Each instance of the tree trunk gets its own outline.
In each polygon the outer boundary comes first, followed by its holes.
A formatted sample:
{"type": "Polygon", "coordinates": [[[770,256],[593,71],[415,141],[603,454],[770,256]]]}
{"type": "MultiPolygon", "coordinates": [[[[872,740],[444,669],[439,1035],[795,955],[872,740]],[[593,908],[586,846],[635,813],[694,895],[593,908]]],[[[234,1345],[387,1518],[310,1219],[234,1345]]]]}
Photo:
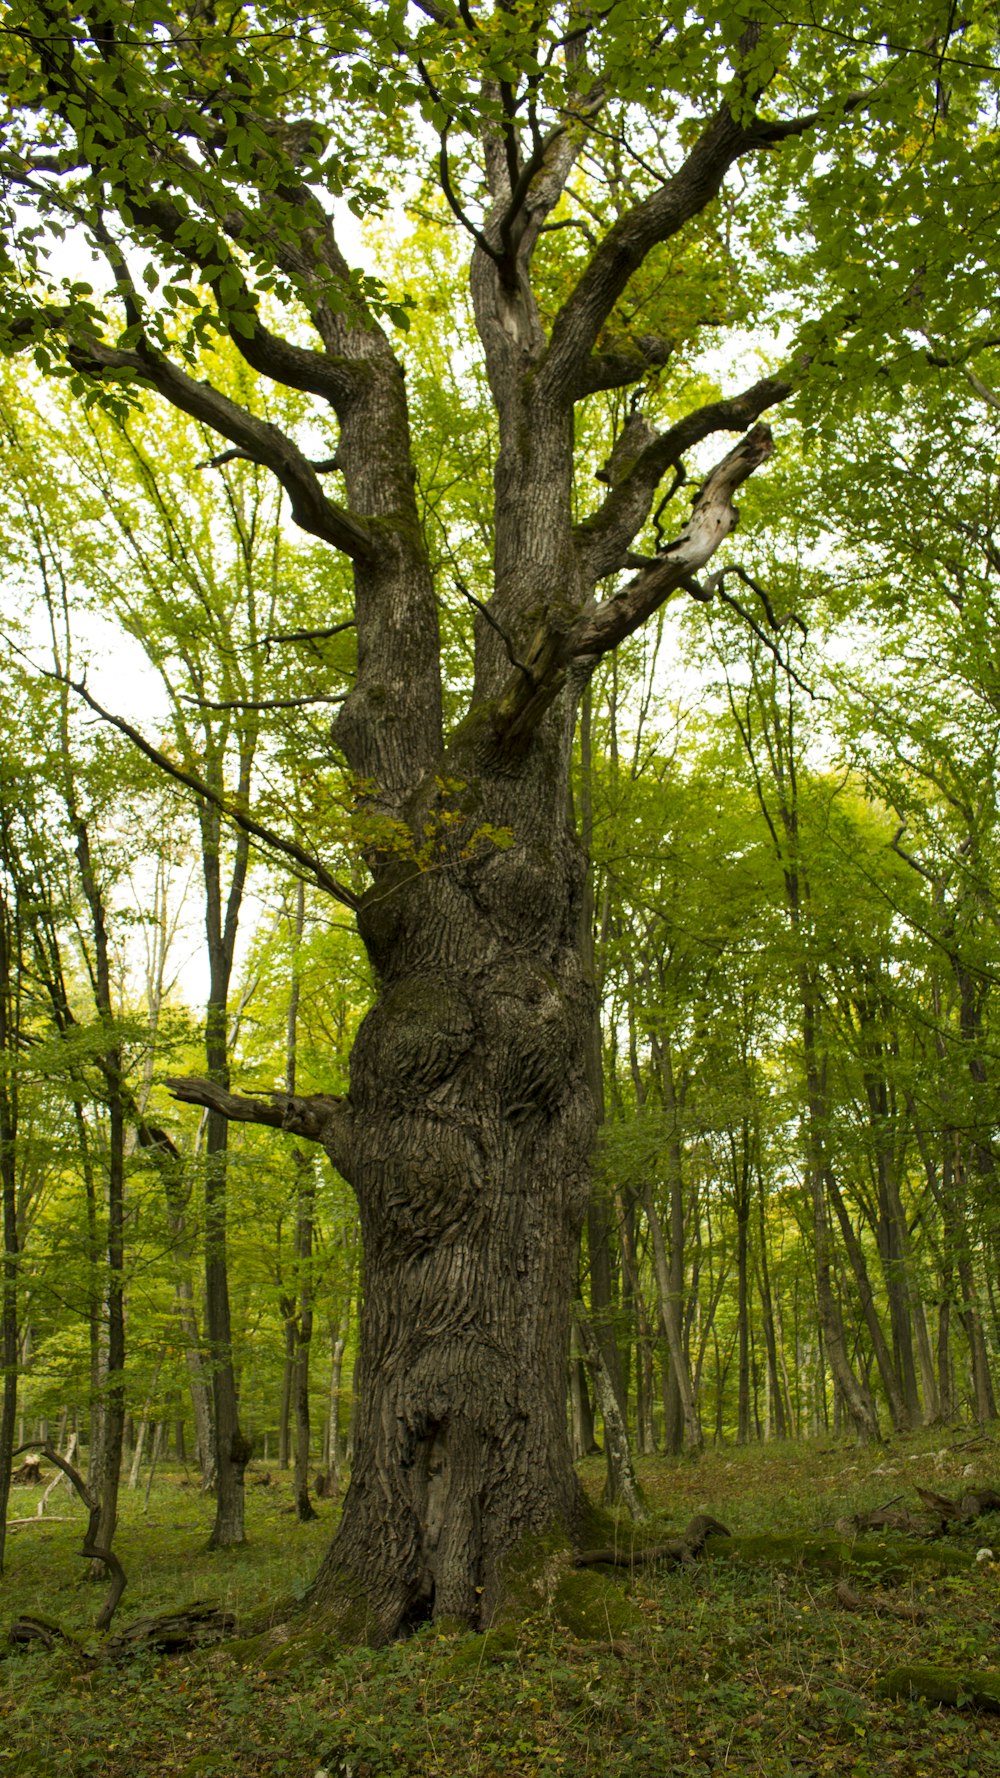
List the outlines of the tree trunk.
{"type": "MultiPolygon", "coordinates": [[[[416,502],[404,372],[374,317],[357,322],[357,304],[323,305],[325,363],[336,365],[337,457],[351,524],[342,526],[309,467],[309,510],[325,513],[323,534],[352,554],[357,672],[332,734],[357,783],[372,887],[361,897],[332,883],[356,913],[379,993],[353,1045],[349,1101],[281,1095],[252,1105],[229,1093],[223,1070],[185,1090],[196,1101],[321,1141],[359,1200],[364,1272],[352,1473],[337,1534],[310,1594],[317,1609],[377,1640],[429,1615],[485,1625],[498,1609],[516,1547],[546,1532],[567,1542],[578,1528],[584,1501],[570,1458],[566,1406],[569,1325],[596,1117],[587,1063],[595,995],[580,951],[586,866],[569,820],[569,766],[578,697],[596,662],[701,571],[737,520],[734,491],[771,453],[771,434],[758,425],[709,473],[680,535],[605,600],[597,586],[625,566],[671,456],[678,461],[687,442],[676,427],[645,449],[587,526],[574,527],[574,408],[632,262],[652,249],[641,204],[613,238],[594,287],[579,282],[549,343],[528,274],[532,249],[574,163],[581,137],[560,129],[526,187],[524,223],[505,258],[498,247],[511,207],[510,162],[491,133],[485,149],[492,208],[471,266],[473,307],[498,420],[492,596],[475,621],[474,687],[466,710],[444,742],[439,604],[416,502]]],[[[668,232],[709,203],[749,138],[726,112],[708,126],[668,232]]],[[[788,385],[765,378],[735,404],[721,403],[721,425],[743,425],[783,397],[788,385]]],[[[331,240],[320,249],[336,281],[344,264],[331,240]]]]}
{"type": "Polygon", "coordinates": [[[0,1189],[2,1193],[3,1265],[0,1283],[0,1362],[3,1368],[2,1407],[0,1411],[0,1574],[4,1567],[7,1513],[17,1412],[18,1346],[18,1284],[19,1244],[17,1220],[17,1181],[16,1148],[18,1116],[18,1084],[15,1070],[20,1039],[19,930],[18,910],[10,908],[0,885],[0,1189]]]}
{"type": "Polygon", "coordinates": [[[195,1430],[196,1457],[205,1491],[213,1487],[215,1478],[214,1433],[210,1392],[207,1383],[196,1318],[192,1272],[194,1244],[188,1217],[188,1209],[191,1187],[177,1169],[165,1168],[162,1173],[166,1199],[168,1228],[171,1238],[171,1260],[174,1276],[175,1304],[179,1338],[184,1352],[195,1430]]]}
{"type": "Polygon", "coordinates": [[[208,1548],[229,1548],[245,1542],[244,1511],[244,1474],[252,1450],[240,1427],[232,1347],[226,1239],[226,1169],[227,1125],[225,1119],[210,1111],[207,1133],[205,1169],[205,1319],[211,1369],[216,1478],[216,1515],[208,1548]]]}
{"type": "MultiPolygon", "coordinates": [[[[615,1268],[613,1261],[614,1212],[612,1192],[604,1180],[594,1180],[587,1218],[587,1244],[590,1266],[590,1327],[604,1365],[604,1381],[599,1385],[595,1372],[595,1393],[602,1415],[608,1387],[613,1392],[615,1425],[624,1430],[604,1439],[606,1474],[604,1499],[608,1504],[627,1503],[631,1482],[631,1454],[628,1449],[627,1393],[616,1333],[615,1268]]],[[[592,872],[588,869],[581,909],[581,948],[584,965],[594,986],[594,1005],[588,1054],[588,1078],[598,1121],[603,1124],[605,1113],[604,1070],[599,1008],[592,872]]],[[[593,712],[589,683],[582,696],[580,722],[580,837],[584,854],[589,863],[593,838],[591,717],[593,712]]]]}
{"type": "Polygon", "coordinates": [[[290,1462],[291,1440],[291,1412],[296,1339],[295,1326],[295,1305],[292,1297],[282,1294],[279,1300],[279,1306],[283,1321],[285,1347],[283,1356],[281,1389],[279,1409],[277,1461],[280,1469],[287,1470],[290,1462]]]}
{"type": "Polygon", "coordinates": [[[696,1408],[687,1351],[684,1343],[679,1294],[675,1287],[677,1280],[677,1267],[672,1264],[675,1248],[668,1259],[660,1220],[650,1187],[644,1192],[644,1205],[650,1231],[662,1326],[670,1357],[671,1369],[679,1402],[684,1444],[696,1452],[703,1447],[702,1429],[696,1408]]]}
{"type": "Polygon", "coordinates": [[[768,1257],[764,1178],[758,1155],[756,1170],[759,1248],[757,1264],[759,1270],[758,1283],[768,1367],[768,1398],[770,1405],[768,1431],[781,1441],[788,1437],[792,1417],[790,1407],[787,1403],[787,1377],[783,1378],[779,1368],[779,1344],[777,1336],[768,1257]]]}
{"type": "Polygon", "coordinates": [[[339,1332],[335,1332],[331,1344],[331,1357],[327,1430],[324,1451],[324,1464],[327,1476],[334,1492],[339,1493],[343,1450],[340,1419],[340,1408],[345,1340],[339,1332]]]}
{"type": "Polygon", "coordinates": [[[309,1392],[309,1369],[313,1324],[312,1287],[312,1246],[315,1204],[315,1177],[311,1158],[295,1149],[295,1164],[298,1177],[295,1252],[298,1281],[298,1311],[295,1323],[295,1342],[292,1391],[295,1416],[295,1458],[294,1481],[296,1509],[299,1520],[305,1522],[316,1517],[309,1493],[310,1417],[309,1392]]]}
{"type": "Polygon", "coordinates": [[[456,760],[432,795],[452,803],[432,824],[449,850],[432,871],[392,861],[361,908],[359,924],[380,976],[380,997],[359,1031],[352,1056],[349,1140],[328,1142],[333,1162],[355,1187],[361,1214],[364,1271],[354,1458],[339,1531],[313,1588],[320,1606],[360,1588],[368,1634],[379,1638],[428,1615],[488,1624],[502,1596],[504,1561],[523,1537],[576,1523],[582,1497],[570,1458],[566,1406],[569,1318],[581,1228],[589,1197],[588,1158],[596,1119],[586,1071],[593,1002],[578,950],[584,865],[566,818],[565,779],[554,771],[552,736],[490,779],[487,758],[456,760]],[[484,822],[510,831],[510,843],[476,842],[484,822]]]}
{"type": "Polygon", "coordinates": [[[649,1515],[634,1471],[626,1421],[621,1413],[599,1345],[583,1311],[578,1309],[576,1320],[581,1342],[590,1362],[595,1379],[595,1387],[604,1425],[605,1439],[616,1445],[615,1471],[620,1480],[620,1498],[634,1522],[643,1522],[649,1515]]]}
{"type": "Polygon", "coordinates": [[[738,1339],[738,1401],[737,1444],[749,1444],[751,1431],[750,1369],[749,1250],[749,1229],[752,1167],[750,1120],[745,1115],[741,1121],[741,1142],[739,1152],[731,1132],[731,1152],[733,1169],[734,1201],[737,1225],[737,1317],[738,1339]]]}

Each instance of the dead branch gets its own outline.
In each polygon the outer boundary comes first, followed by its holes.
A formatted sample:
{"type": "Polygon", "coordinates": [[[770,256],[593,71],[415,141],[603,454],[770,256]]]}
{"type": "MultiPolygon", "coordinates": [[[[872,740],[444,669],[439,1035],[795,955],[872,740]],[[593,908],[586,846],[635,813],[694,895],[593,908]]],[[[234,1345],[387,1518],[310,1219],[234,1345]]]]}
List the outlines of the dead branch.
{"type": "Polygon", "coordinates": [[[109,1591],[96,1621],[96,1628],[103,1631],[109,1629],[115,1612],[127,1585],[127,1577],[120,1561],[111,1549],[99,1546],[96,1540],[99,1531],[101,1510],[74,1465],[61,1455],[47,1442],[35,1441],[18,1447],[11,1455],[16,1456],[28,1450],[38,1450],[67,1477],[88,1510],[89,1518],[80,1554],[87,1559],[97,1559],[103,1563],[111,1579],[109,1591]]]}
{"type": "Polygon", "coordinates": [[[866,1597],[854,1591],[846,1580],[840,1580],[834,1589],[834,1598],[843,1608],[852,1611],[874,1610],[878,1615],[886,1615],[917,1624],[926,1622],[929,1614],[925,1609],[905,1602],[895,1601],[882,1594],[871,1594],[866,1597]]]}

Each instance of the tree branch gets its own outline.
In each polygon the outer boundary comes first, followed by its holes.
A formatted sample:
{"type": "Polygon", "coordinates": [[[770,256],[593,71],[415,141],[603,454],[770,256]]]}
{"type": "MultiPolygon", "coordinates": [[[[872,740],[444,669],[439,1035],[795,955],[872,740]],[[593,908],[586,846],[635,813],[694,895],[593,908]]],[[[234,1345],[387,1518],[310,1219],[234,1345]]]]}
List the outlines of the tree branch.
{"type": "Polygon", "coordinates": [[[201,778],[172,761],[123,718],[109,711],[94,699],[83,683],[43,668],[37,668],[42,676],[70,687],[100,717],[125,736],[157,767],[216,808],[237,827],[270,849],[279,853],[299,866],[317,885],[343,905],[356,911],[360,898],[328,872],[320,860],[295,842],[275,832],[234,806],[216,792],[201,778]]]}
{"type": "Polygon", "coordinates": [[[96,1620],[96,1629],[103,1631],[108,1630],[127,1583],[126,1573],[119,1559],[112,1549],[97,1544],[96,1539],[100,1529],[101,1511],[100,1503],[94,1499],[74,1465],[58,1453],[50,1443],[36,1441],[21,1445],[12,1452],[12,1458],[27,1450],[38,1450],[65,1475],[88,1510],[89,1518],[80,1553],[86,1558],[100,1560],[107,1569],[111,1582],[107,1597],[96,1620]]]}
{"type": "Polygon", "coordinates": [[[287,710],[319,705],[337,705],[345,702],[350,692],[332,695],[310,695],[297,698],[254,700],[245,699],[213,700],[199,698],[192,695],[182,695],[182,701],[202,709],[219,710],[287,710]]]}
{"type": "Polygon", "coordinates": [[[576,527],[575,536],[586,578],[591,585],[624,565],[628,549],[645,522],[657,488],[666,471],[677,466],[685,453],[717,431],[741,431],[769,408],[788,398],[794,385],[787,377],[768,377],[736,396],[707,404],[691,412],[671,428],[654,438],[639,454],[630,469],[617,480],[599,510],[576,527]]]}
{"type": "Polygon", "coordinates": [[[721,107],[702,132],[680,169],[657,190],[632,208],[608,231],[554,321],[548,350],[540,374],[555,395],[579,388],[599,335],[620,296],[653,247],[671,238],[694,216],[704,210],[719,192],[725,175],[737,159],[755,145],[752,133],[735,119],[728,105],[721,107]]]}
{"type": "Polygon", "coordinates": [[[185,373],[146,344],[136,350],[115,349],[95,340],[69,344],[68,356],[75,369],[98,380],[106,374],[124,372],[145,381],[172,405],[230,440],[241,452],[272,471],[288,494],[293,518],[303,530],[328,542],[354,559],[367,560],[374,555],[374,542],[366,526],[327,497],[311,464],[287,435],[271,423],[258,419],[212,386],[185,373]]]}
{"type": "Polygon", "coordinates": [[[575,392],[576,400],[595,393],[627,386],[641,381],[652,369],[664,367],[669,361],[675,349],[673,343],[656,335],[641,335],[636,339],[591,355],[584,367],[575,392]]]}
{"type": "Polygon", "coordinates": [[[689,521],[680,535],[609,600],[591,601],[563,633],[543,626],[526,654],[527,678],[522,675],[509,681],[496,705],[493,718],[496,735],[502,746],[516,745],[530,735],[557,694],[573,659],[599,658],[640,627],[675,591],[686,586],[709,560],[735,526],[739,515],[732,499],[736,489],[772,454],[773,438],[766,426],[758,423],[710,473],[695,500],[689,521]]]}
{"type": "Polygon", "coordinates": [[[203,1077],[170,1077],[163,1079],[174,1100],[213,1111],[233,1122],[245,1122],[271,1128],[323,1145],[337,1169],[350,1181],[353,1113],[348,1100],[322,1094],[301,1096],[278,1091],[270,1091],[263,1097],[252,1097],[231,1092],[217,1083],[203,1077]]]}

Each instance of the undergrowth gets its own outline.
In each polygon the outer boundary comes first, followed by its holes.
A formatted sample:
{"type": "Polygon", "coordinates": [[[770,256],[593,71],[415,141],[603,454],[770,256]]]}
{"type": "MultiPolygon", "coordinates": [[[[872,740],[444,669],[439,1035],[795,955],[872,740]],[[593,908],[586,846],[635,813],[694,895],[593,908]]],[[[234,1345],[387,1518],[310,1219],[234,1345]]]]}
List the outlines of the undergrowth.
{"type": "MultiPolygon", "coordinates": [[[[998,1718],[879,1695],[878,1683],[890,1667],[941,1665],[970,1676],[997,1663],[998,1565],[943,1579],[917,1577],[891,1590],[892,1602],[923,1607],[924,1623],[841,1605],[833,1581],[796,1567],[738,1566],[708,1560],[690,1568],[645,1569],[620,1579],[638,1609],[631,1632],[575,1640],[542,1616],[523,1622],[518,1635],[444,1636],[430,1627],[386,1650],[345,1649],[285,1671],[234,1659],[222,1649],[193,1657],[140,1657],[81,1675],[60,1654],[18,1653],[0,1662],[0,1778],[314,1778],[490,1778],[569,1773],[598,1778],[676,1778],[684,1772],[784,1778],[938,1778],[955,1773],[1000,1778],[998,1718]]],[[[1000,1486],[1000,1445],[954,1430],[903,1440],[875,1453],[837,1445],[714,1451],[696,1463],[651,1458],[639,1466],[649,1503],[678,1530],[698,1511],[710,1511],[739,1533],[827,1531],[839,1517],[900,1497],[914,1505],[916,1484],[953,1495],[974,1484],[1000,1486]]],[[[208,1598],[244,1616],[279,1598],[301,1596],[334,1526],[329,1507],[315,1524],[300,1526],[289,1510],[290,1489],[250,1490],[246,1549],[205,1554],[210,1504],[169,1475],[154,1487],[145,1516],[140,1495],[124,1494],[120,1552],[130,1578],[118,1621],[208,1598]]],[[[61,1491],[49,1505],[66,1520],[12,1529],[0,1595],[4,1624],[23,1612],[40,1612],[87,1638],[102,1595],[78,1555],[81,1514],[61,1491]]],[[[1000,1540],[1000,1515],[950,1539],[971,1549],[1000,1540]]],[[[19,1488],[12,1497],[12,1517],[31,1514],[37,1493],[19,1488]]],[[[599,1494],[604,1470],[598,1459],[583,1466],[587,1487],[599,1494]]]]}

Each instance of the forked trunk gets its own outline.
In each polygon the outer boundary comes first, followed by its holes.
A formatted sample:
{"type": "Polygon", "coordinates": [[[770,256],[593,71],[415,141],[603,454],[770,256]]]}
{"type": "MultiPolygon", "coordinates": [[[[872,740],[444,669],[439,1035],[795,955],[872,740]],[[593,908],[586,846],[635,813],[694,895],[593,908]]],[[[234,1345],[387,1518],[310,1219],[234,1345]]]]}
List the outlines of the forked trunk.
{"type": "Polygon", "coordinates": [[[399,858],[382,871],[361,912],[360,926],[380,979],[380,997],[361,1027],[351,1063],[352,1179],[360,1205],[364,1259],[361,1373],[352,1475],[337,1536],[312,1591],[319,1608],[354,1601],[359,1628],[377,1641],[426,1616],[487,1624],[501,1597],[504,1560],[522,1536],[575,1522],[581,1498],[569,1447],[566,1400],[569,1323],[595,1116],[585,1071],[591,995],[577,954],[583,860],[568,824],[558,776],[538,746],[502,773],[438,781],[434,825],[442,850],[422,867],[399,858]],[[485,838],[486,823],[504,837],[485,838]]]}

